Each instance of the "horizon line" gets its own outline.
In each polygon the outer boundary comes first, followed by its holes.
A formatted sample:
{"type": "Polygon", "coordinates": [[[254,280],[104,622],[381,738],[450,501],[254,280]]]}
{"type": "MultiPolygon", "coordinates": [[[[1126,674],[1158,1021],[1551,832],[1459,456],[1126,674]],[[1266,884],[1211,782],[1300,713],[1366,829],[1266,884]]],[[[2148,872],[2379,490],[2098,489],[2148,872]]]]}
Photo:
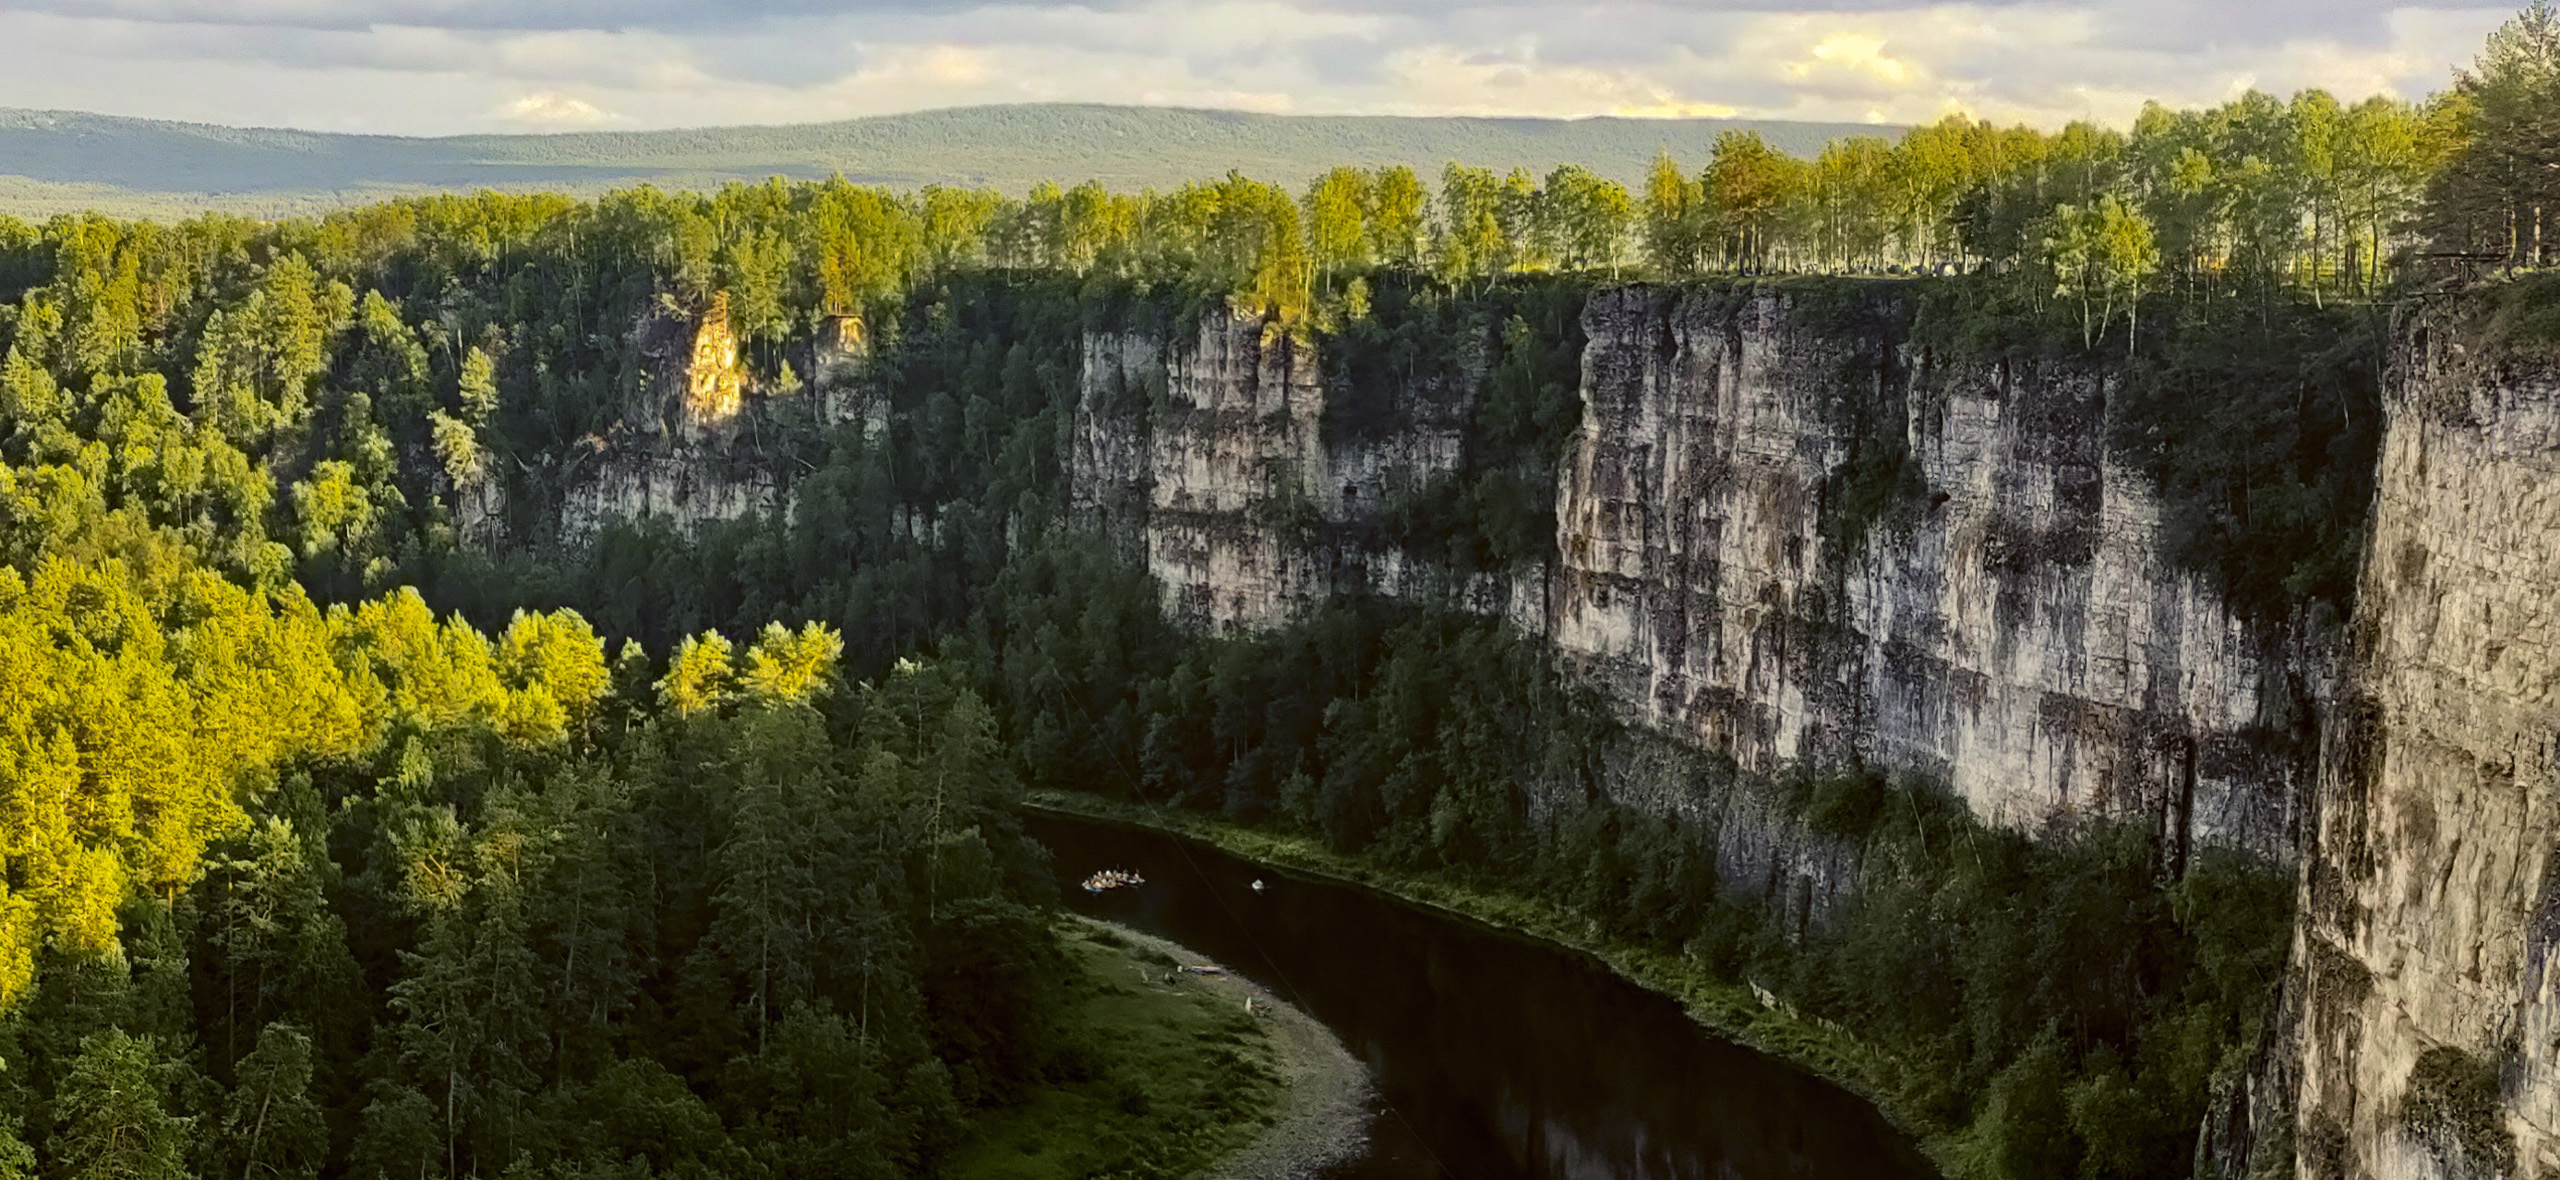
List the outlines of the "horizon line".
{"type": "Polygon", "coordinates": [[[1455,122],[1558,125],[1615,122],[1634,124],[1759,124],[1832,128],[1873,128],[1880,132],[1907,129],[1916,124],[1879,121],[1821,119],[1742,115],[1655,115],[1608,113],[1577,115],[1528,115],[1277,112],[1170,104],[1059,101],[965,104],[806,121],[723,123],[658,127],[460,132],[430,135],[333,130],[278,124],[241,124],[53,107],[0,106],[0,123],[25,116],[66,116],[131,123],[240,132],[263,132],[333,138],[425,142],[495,139],[553,139],[776,130],[834,126],[936,115],[1009,110],[1084,110],[1154,112],[1283,121],[1455,122]]]}

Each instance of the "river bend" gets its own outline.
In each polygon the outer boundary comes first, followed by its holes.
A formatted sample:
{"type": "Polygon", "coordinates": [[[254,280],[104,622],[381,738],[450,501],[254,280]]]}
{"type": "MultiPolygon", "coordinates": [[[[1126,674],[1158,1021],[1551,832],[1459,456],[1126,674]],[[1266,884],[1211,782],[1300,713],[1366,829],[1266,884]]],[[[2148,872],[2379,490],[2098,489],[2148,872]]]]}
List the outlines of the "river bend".
{"type": "Polygon", "coordinates": [[[1864,1100],[1805,1072],[1709,1034],[1669,999],[1627,982],[1587,955],[1402,902],[1363,888],[1254,865],[1193,841],[1120,826],[1043,814],[1030,818],[1030,831],[1051,849],[1071,907],[1183,943],[1291,999],[1330,1028],[1368,1065],[1380,1094],[1366,1155],[1327,1174],[1330,1180],[1573,1178],[1918,1180],[1935,1175],[1921,1155],[1864,1100]],[[1138,870],[1146,886],[1094,896],[1074,884],[1101,867],[1138,870]]]}

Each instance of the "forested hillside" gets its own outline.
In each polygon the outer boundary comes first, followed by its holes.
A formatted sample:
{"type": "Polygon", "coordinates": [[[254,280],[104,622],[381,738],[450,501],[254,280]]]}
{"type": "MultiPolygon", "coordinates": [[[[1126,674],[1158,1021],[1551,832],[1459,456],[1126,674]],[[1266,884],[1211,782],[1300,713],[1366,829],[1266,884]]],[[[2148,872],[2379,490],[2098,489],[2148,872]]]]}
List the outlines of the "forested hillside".
{"type": "Polygon", "coordinates": [[[588,196],[636,184],[709,189],[734,180],[846,178],[906,190],[936,184],[987,186],[1018,195],[1044,180],[1096,179],[1121,189],[1168,188],[1237,171],[1295,186],[1339,162],[1431,168],[1451,158],[1542,173],[1569,161],[1632,184],[1655,153],[1702,154],[1721,131],[1757,131],[1786,150],[1809,154],[1836,137],[1877,132],[1865,125],[1722,119],[1539,119],[1284,116],[1171,108],[1043,104],[926,111],[817,124],[616,132],[423,138],[225,127],[54,111],[0,110],[0,212],[27,216],[95,209],[131,216],[181,216],[205,210],[256,216],[311,214],[392,196],[480,189],[569,191],[588,196]]]}
{"type": "MultiPolygon", "coordinates": [[[[2065,357],[2120,382],[2119,454],[2158,482],[2180,560],[2271,621],[2333,618],[2349,599],[2373,454],[2380,301],[2430,277],[2428,253],[2488,266],[2540,264],[2548,172],[2513,168],[2515,107],[2552,97],[2513,80],[2552,28],[2537,7],[2463,88],[2422,107],[2308,94],[2047,134],[1959,120],[1792,157],[1741,131],[1629,188],[1594,170],[1336,168],[1299,191],[1238,176],[1174,189],[884,190],[837,180],[670,192],[420,197],[298,220],[0,223],[0,1176],[929,1175],[982,1114],[1096,1066],[1048,1017],[1063,995],[1046,866],[1007,805],[1019,783],[1205,810],[1314,837],[1340,852],[1491,889],[1530,883],[1610,936],[1679,955],[1720,979],[1768,981],[1902,1063],[1883,1085],[1964,1172],[1993,1176],[2168,1175],[2194,1156],[2199,1119],[2245,1064],[2279,965],[2292,889],[2276,869],[2095,822],[2039,840],[1982,824],[1925,782],[1817,766],[1780,784],[1802,823],[1892,871],[1832,925],[1810,930],[1715,894],[1712,835],[1589,790],[1625,728],[1553,671],[1535,638],[1431,604],[1344,601],[1270,633],[1211,637],[1175,625],[1155,588],[1069,507],[1060,454],[1087,332],[1193,322],[1218,307],[1325,345],[1342,368],[1479,380],[1460,474],[1390,517],[1404,549],[1459,568],[1501,567],[1552,535],[1556,465],[1576,422],[1581,297],[1608,282],[1735,284],[1792,271],[1814,304],[1884,282],[1907,288],[1914,340],[1974,357],[2065,357]],[[776,412],[758,453],[788,475],[792,510],[700,526],[615,522],[580,549],[486,549],[467,541],[472,511],[542,512],[564,469],[655,403],[649,324],[718,325],[737,353],[699,396],[787,408],[816,395],[823,356],[857,356],[870,419],[776,412]],[[1561,782],[1588,802],[1537,813],[1525,801],[1561,782]]],[[[1837,474],[1861,527],[1893,528],[1910,483],[1887,446],[1837,474]]],[[[1197,1159],[1129,1154],[1096,1168],[1176,1175],[1197,1159]]]]}

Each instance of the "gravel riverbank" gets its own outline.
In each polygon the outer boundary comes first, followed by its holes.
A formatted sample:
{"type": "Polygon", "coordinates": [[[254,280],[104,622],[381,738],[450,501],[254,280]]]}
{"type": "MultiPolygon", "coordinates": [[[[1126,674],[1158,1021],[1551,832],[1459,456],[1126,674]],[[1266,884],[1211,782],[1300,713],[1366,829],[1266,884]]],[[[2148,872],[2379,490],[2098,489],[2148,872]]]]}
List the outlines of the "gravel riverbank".
{"type": "MultiPolygon", "coordinates": [[[[1331,1165],[1355,1158],[1364,1147],[1373,1109],[1371,1084],[1364,1067],[1330,1031],[1306,1013],[1240,975],[1180,975],[1180,982],[1227,998],[1240,1007],[1250,998],[1268,1033],[1276,1070],[1286,1089],[1272,1123],[1263,1133],[1208,1173],[1215,1180],[1311,1180],[1331,1165]]],[[[1178,944],[1115,924],[1088,918],[1083,920],[1108,929],[1135,945],[1155,950],[1181,964],[1202,965],[1210,961],[1178,944]]]]}

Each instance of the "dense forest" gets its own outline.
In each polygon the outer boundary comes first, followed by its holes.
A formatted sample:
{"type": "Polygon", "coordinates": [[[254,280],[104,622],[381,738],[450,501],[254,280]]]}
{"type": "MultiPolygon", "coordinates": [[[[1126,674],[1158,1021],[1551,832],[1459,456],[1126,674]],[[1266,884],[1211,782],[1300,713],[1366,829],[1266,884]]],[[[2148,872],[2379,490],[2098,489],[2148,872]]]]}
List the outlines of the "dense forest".
{"type": "MultiPolygon", "coordinates": [[[[2381,304],[2442,270],[2538,266],[2560,88],[2560,19],[2538,3],[2497,35],[2476,71],[2425,105],[2302,94],[2047,133],[1957,119],[1796,159],[1736,133],[1704,161],[1664,161],[1640,195],[1586,171],[1336,169],[1298,194],[1236,175],[1167,192],[876,190],[837,181],[571,198],[489,195],[396,201],[303,221],[0,221],[0,1176],[930,1175],[984,1114],[1093,1061],[1050,1016],[1064,1002],[1049,869],[1009,804],[1020,785],[1087,790],[1287,829],[1381,863],[1560,898],[1614,937],[1677,950],[1721,977],[1763,980],[1910,1063],[1899,1098],[1981,1176],[2176,1175],[2211,1096],[2246,1059],[2282,955],[2292,889],[2274,869],[2098,824],[2038,841],[1981,825],[1929,783],[1812,767],[1770,785],[1805,826],[1883,866],[1847,913],[1810,932],[1718,891],[1710,835],[1607,801],[1597,768],[1638,736],[1554,673],[1537,641],[1441,606],[1349,600],[1265,634],[1203,636],[1166,617],[1158,590],[1068,510],[1059,450],[1085,334],[1240,307],[1323,344],[1332,365],[1457,372],[1462,337],[1487,356],[1460,477],[1391,515],[1398,545],[1458,567],[1514,563],[1551,537],[1555,466],[1575,423],[1581,300],[1598,283],[1810,272],[1907,285],[1933,344],[2070,357],[2124,378],[2115,446],[2161,484],[2179,555],[2271,620],[2335,612],[2349,595],[2373,445],[2381,304]],[[727,323],[756,396],[783,404],[815,381],[821,342],[858,340],[887,413],[878,432],[805,418],[776,447],[796,468],[793,513],[700,526],[621,522],[578,551],[485,551],[464,541],[465,505],[488,486],[533,487],[621,420],[648,377],[636,339],[662,317],[727,323]],[[1562,785],[1581,805],[1534,814],[1526,799],[1562,785]]],[[[1128,1155],[1097,1168],[1156,1175],[1192,1161],[1128,1155]]]]}

